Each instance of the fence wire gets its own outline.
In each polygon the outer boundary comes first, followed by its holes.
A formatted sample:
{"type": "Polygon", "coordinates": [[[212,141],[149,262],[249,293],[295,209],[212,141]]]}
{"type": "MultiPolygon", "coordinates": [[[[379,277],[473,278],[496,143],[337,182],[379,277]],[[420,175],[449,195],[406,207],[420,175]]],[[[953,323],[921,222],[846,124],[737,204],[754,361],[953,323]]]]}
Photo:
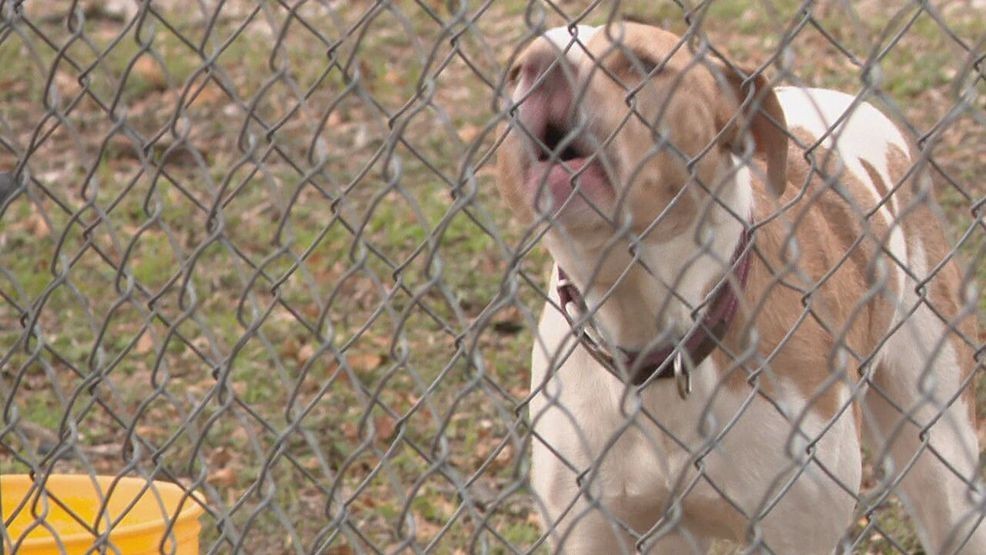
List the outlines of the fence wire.
{"type": "MultiPolygon", "coordinates": [[[[32,499],[15,506],[0,490],[2,552],[14,552],[47,533],[43,521],[63,500],[44,486],[58,473],[173,482],[203,511],[200,544],[203,553],[604,552],[976,552],[986,533],[972,531],[984,514],[975,414],[983,340],[975,325],[983,313],[986,148],[985,5],[980,1],[494,1],[0,0],[0,473],[31,475],[32,499]],[[892,118],[916,149],[899,174],[865,170],[885,188],[875,204],[853,197],[850,172],[828,153],[846,121],[829,121],[823,137],[788,128],[789,167],[806,167],[764,219],[740,223],[752,229],[750,283],[771,283],[752,313],[780,303],[789,311],[779,343],[753,317],[716,347],[710,365],[691,369],[693,392],[681,399],[669,380],[655,379],[641,390],[623,385],[628,366],[616,359],[617,380],[587,356],[584,334],[593,333],[604,352],[657,348],[702,325],[696,316],[664,329],[653,302],[700,315],[708,283],[690,283],[686,269],[716,263],[718,278],[730,283],[728,233],[694,235],[681,258],[648,259],[673,231],[737,201],[705,169],[712,147],[694,148],[680,122],[676,100],[654,107],[647,82],[662,83],[665,98],[703,98],[695,73],[721,83],[731,64],[753,70],[742,83],[839,89],[855,97],[847,116],[871,103],[892,118]],[[551,200],[551,171],[539,181],[540,200],[523,202],[496,164],[570,161],[589,152],[607,151],[605,175],[612,182],[628,152],[640,152],[637,169],[678,168],[694,185],[648,213],[650,199],[625,193],[626,209],[649,216],[633,221],[614,216],[589,187],[593,161],[579,167],[584,187],[569,202],[597,227],[582,228],[551,200]],[[549,113],[559,98],[537,96],[554,85],[569,92],[582,121],[563,130],[524,114],[539,101],[549,113]],[[587,297],[571,326],[561,317],[555,258],[587,297]],[[674,44],[629,41],[619,21],[644,22],[676,33],[674,44]],[[804,229],[824,229],[848,248],[799,252],[804,229]],[[618,115],[612,134],[586,143],[582,132],[618,115]],[[643,298],[626,303],[624,279],[644,279],[643,298]],[[947,243],[922,251],[941,220],[947,243]],[[681,67],[651,57],[675,51],[690,60],[681,67]],[[863,426],[879,429],[861,456],[858,446],[863,426]],[[608,39],[589,40],[578,25],[601,26],[608,39]],[[648,314],[624,330],[619,315],[648,314]],[[782,243],[767,244],[772,228],[783,225],[782,243]],[[550,53],[547,67],[532,61],[538,48],[550,53]],[[880,320],[880,307],[892,306],[893,322],[880,320]],[[555,27],[553,49],[539,36],[555,27]]],[[[107,528],[81,512],[72,516],[101,553],[125,553],[107,528]]],[[[735,150],[740,174],[766,179],[748,141],[735,150]]],[[[747,104],[765,109],[763,96],[751,94],[747,104]]],[[[174,553],[174,535],[155,550],[174,553]]]]}

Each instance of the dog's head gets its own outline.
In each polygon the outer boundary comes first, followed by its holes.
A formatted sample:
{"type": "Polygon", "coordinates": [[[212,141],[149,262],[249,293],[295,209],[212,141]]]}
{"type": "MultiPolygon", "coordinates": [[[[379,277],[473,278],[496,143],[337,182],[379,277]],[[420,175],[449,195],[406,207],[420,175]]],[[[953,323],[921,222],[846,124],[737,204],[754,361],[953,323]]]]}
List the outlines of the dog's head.
{"type": "Polygon", "coordinates": [[[765,161],[765,179],[777,196],[784,189],[787,146],[783,112],[762,75],[748,79],[720,64],[692,54],[680,37],[660,29],[627,22],[603,28],[579,27],[576,42],[567,28],[554,29],[531,43],[514,61],[507,77],[512,117],[509,131],[498,153],[498,187],[515,215],[528,224],[543,216],[565,230],[567,239],[595,236],[625,226],[640,234],[646,230],[646,240],[663,242],[688,230],[712,198],[728,191],[735,164],[733,156],[752,147],[765,161]]]}

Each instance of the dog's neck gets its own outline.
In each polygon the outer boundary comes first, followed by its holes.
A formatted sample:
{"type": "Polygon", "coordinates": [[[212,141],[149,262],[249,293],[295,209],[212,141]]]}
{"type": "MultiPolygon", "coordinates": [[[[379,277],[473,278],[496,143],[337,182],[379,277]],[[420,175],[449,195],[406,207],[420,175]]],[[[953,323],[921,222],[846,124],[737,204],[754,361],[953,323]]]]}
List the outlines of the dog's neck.
{"type": "Polygon", "coordinates": [[[679,340],[702,316],[707,295],[727,272],[745,223],[752,211],[752,193],[750,171],[743,165],[738,163],[733,182],[722,188],[719,197],[728,210],[718,203],[698,209],[698,216],[685,231],[664,242],[648,241],[646,237],[637,242],[637,262],[626,241],[599,240],[594,244],[588,241],[568,241],[562,236],[548,237],[548,247],[583,295],[589,310],[594,313],[596,323],[609,346],[635,350],[679,340]]]}

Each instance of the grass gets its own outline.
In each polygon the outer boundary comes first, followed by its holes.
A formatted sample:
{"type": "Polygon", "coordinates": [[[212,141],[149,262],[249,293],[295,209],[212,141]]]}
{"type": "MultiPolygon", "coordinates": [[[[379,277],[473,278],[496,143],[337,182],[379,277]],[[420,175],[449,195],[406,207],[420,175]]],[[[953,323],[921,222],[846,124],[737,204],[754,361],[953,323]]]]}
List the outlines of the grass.
{"type": "MultiPolygon", "coordinates": [[[[141,29],[110,13],[91,12],[74,39],[66,30],[64,13],[24,15],[56,48],[22,23],[0,32],[0,171],[16,168],[39,128],[42,132],[24,167],[34,180],[0,215],[0,404],[0,466],[5,473],[36,470],[120,472],[125,466],[200,489],[224,521],[204,519],[203,545],[221,552],[240,544],[257,553],[324,551],[342,553],[413,546],[447,554],[482,548],[497,553],[533,550],[542,537],[526,482],[528,449],[523,411],[533,316],[542,301],[538,290],[521,282],[499,311],[484,313],[502,292],[512,255],[524,236],[497,199],[490,164],[474,168],[474,181],[462,185],[459,175],[473,142],[481,154],[493,144],[494,92],[481,77],[496,81],[514,48],[530,35],[529,23],[561,24],[564,18],[548,9],[540,15],[522,0],[505,0],[477,13],[479,3],[468,3],[469,27],[444,2],[394,2],[382,10],[370,3],[300,4],[293,18],[278,3],[259,11],[250,3],[229,1],[207,34],[208,17],[176,1],[154,3],[171,30],[152,14],[141,29]],[[73,455],[54,462],[44,458],[67,410],[80,433],[73,455]],[[57,97],[46,107],[43,96],[51,67],[57,97]],[[139,460],[123,448],[126,439],[143,445],[139,460]],[[461,33],[454,45],[436,17],[461,33]],[[27,340],[23,326],[36,320],[38,334],[27,340]],[[474,195],[464,208],[452,192],[474,195]],[[112,119],[105,110],[115,101],[120,109],[112,119]]],[[[867,94],[921,135],[947,113],[967,54],[939,25],[981,49],[982,14],[944,8],[933,17],[906,4],[865,1],[845,11],[821,3],[810,12],[814,22],[857,57],[848,60],[811,24],[788,45],[793,63],[780,81],[862,91],[861,64],[890,36],[915,20],[881,62],[882,78],[867,94]]],[[[710,3],[702,26],[709,40],[746,68],[764,64],[802,13],[800,1],[710,3]]],[[[982,125],[967,113],[941,134],[933,156],[955,184],[942,186],[938,197],[958,228],[969,224],[969,206],[983,195],[982,125]]],[[[863,552],[892,552],[887,536],[907,547],[916,546],[911,526],[893,503],[875,513],[877,528],[859,524],[863,552]]],[[[622,13],[683,33],[688,27],[675,3],[619,2],[622,13]]],[[[598,25],[609,17],[605,5],[582,14],[585,3],[564,3],[567,17],[598,25]]],[[[547,255],[537,248],[519,263],[543,287],[547,255]]],[[[978,232],[963,252],[981,262],[978,232]]],[[[978,263],[977,283],[986,285],[986,268],[978,263]]]]}

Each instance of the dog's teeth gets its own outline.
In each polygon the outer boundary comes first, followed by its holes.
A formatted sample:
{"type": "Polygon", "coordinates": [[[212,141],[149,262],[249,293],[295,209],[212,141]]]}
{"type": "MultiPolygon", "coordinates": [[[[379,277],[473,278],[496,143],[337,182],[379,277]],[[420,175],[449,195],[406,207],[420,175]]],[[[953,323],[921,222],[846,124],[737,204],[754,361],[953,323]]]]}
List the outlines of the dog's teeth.
{"type": "Polygon", "coordinates": [[[577,319],[580,315],[578,309],[575,304],[575,303],[570,301],[570,302],[565,303],[564,309],[571,319],[577,319]]]}

